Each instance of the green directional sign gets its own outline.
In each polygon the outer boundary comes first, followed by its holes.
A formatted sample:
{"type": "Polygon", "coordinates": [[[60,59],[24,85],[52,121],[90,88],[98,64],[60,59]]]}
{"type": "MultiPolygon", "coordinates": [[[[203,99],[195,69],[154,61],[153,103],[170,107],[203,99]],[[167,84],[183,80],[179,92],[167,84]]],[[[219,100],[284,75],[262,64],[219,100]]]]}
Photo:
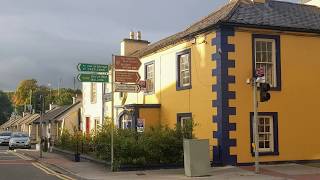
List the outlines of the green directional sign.
{"type": "Polygon", "coordinates": [[[109,68],[108,65],[98,64],[93,64],[79,63],[77,67],[79,71],[88,72],[108,72],[109,68]]]}
{"type": "Polygon", "coordinates": [[[109,77],[108,75],[92,74],[79,74],[78,76],[78,80],[81,82],[109,82],[109,77]]]}

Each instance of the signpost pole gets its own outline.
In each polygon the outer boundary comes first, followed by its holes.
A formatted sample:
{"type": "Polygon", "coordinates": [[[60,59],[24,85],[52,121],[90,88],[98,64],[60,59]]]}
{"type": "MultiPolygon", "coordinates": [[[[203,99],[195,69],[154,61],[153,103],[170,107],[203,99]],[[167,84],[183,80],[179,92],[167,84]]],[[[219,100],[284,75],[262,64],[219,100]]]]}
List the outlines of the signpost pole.
{"type": "Polygon", "coordinates": [[[113,148],[114,143],[114,139],[113,135],[114,135],[113,129],[114,123],[114,81],[115,79],[114,74],[115,64],[114,55],[112,55],[112,58],[111,73],[112,78],[111,83],[111,91],[112,95],[111,108],[112,108],[111,113],[111,117],[112,115],[111,119],[112,123],[111,121],[111,171],[114,171],[114,166],[113,168],[114,160],[114,146],[113,148]]]}
{"type": "Polygon", "coordinates": [[[258,131],[257,113],[258,109],[257,92],[257,82],[255,76],[253,79],[253,108],[254,112],[253,123],[254,141],[255,160],[255,173],[259,173],[259,152],[258,131]]]}

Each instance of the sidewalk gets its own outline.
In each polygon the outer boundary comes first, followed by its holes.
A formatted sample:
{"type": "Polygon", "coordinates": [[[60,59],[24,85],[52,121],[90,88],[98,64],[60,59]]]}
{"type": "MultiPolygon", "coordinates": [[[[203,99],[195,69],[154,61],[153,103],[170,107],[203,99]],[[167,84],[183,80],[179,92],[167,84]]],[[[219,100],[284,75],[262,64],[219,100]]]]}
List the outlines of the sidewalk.
{"type": "Polygon", "coordinates": [[[161,180],[192,179],[210,180],[213,179],[244,180],[280,180],[285,179],[308,180],[313,180],[320,179],[320,168],[296,164],[267,165],[261,166],[261,174],[255,174],[253,166],[237,167],[230,166],[224,167],[216,167],[211,169],[210,176],[194,178],[191,178],[184,176],[184,169],[164,169],[158,170],[138,171],[116,172],[112,172],[101,164],[98,164],[87,161],[75,162],[62,155],[54,153],[43,153],[43,158],[39,159],[39,152],[34,150],[19,150],[18,152],[31,157],[39,161],[52,167],[59,168],[79,178],[76,179],[104,180],[119,179],[128,179],[132,180],[139,179],[157,179],[161,180]]]}

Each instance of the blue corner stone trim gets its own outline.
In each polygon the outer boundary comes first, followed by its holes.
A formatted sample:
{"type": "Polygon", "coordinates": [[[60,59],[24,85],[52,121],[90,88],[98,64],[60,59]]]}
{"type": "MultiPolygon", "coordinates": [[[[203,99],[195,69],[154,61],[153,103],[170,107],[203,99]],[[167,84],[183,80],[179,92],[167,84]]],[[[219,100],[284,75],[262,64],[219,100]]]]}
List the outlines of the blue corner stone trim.
{"type": "Polygon", "coordinates": [[[217,52],[212,55],[212,60],[216,62],[216,69],[212,69],[212,76],[215,76],[217,79],[217,84],[212,84],[212,91],[217,92],[217,99],[212,101],[212,106],[217,108],[217,115],[212,117],[213,122],[217,123],[217,131],[213,132],[213,138],[218,138],[218,145],[213,147],[213,165],[237,165],[237,155],[230,155],[230,147],[237,145],[236,139],[231,139],[228,132],[236,130],[236,123],[229,123],[229,116],[236,115],[236,107],[229,107],[229,99],[236,99],[236,92],[232,91],[229,91],[228,85],[236,83],[235,76],[229,75],[227,70],[230,68],[235,68],[235,60],[228,59],[228,53],[235,51],[235,44],[228,44],[228,36],[234,36],[234,28],[222,26],[217,30],[216,34],[216,38],[212,39],[212,46],[216,46],[217,52]]]}

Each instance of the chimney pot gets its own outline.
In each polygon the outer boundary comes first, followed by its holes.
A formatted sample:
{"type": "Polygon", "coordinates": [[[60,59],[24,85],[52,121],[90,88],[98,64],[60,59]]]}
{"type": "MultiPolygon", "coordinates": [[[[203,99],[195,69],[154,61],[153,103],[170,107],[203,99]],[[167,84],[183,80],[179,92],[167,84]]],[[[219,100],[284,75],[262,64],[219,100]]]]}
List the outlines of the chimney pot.
{"type": "Polygon", "coordinates": [[[129,36],[130,39],[134,39],[134,32],[132,31],[130,31],[129,36]]]}
{"type": "Polygon", "coordinates": [[[136,34],[136,36],[137,40],[141,40],[141,31],[137,31],[136,34]]]}

